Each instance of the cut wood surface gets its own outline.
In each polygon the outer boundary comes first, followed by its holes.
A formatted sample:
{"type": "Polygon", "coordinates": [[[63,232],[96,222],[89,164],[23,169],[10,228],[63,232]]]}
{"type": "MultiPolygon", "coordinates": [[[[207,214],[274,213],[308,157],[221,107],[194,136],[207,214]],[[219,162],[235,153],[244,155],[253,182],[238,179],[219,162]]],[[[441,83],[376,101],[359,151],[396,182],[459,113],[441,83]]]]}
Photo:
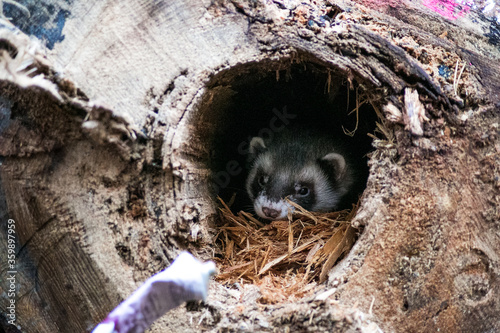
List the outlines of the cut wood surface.
{"type": "MultiPolygon", "coordinates": [[[[7,264],[1,261],[0,326],[5,332],[88,332],[148,277],[168,266],[179,252],[186,249],[205,261],[221,253],[216,237],[220,230],[219,204],[212,185],[221,165],[234,172],[228,161],[245,159],[226,148],[237,145],[266,125],[273,109],[288,105],[291,115],[295,104],[315,113],[318,105],[348,105],[335,113],[339,123],[349,118],[348,132],[360,125],[353,141],[369,147],[369,178],[352,225],[360,233],[353,247],[331,270],[319,273],[327,281],[310,286],[302,298],[272,303],[258,286],[246,281],[223,284],[220,280],[212,281],[207,303],[188,304],[171,312],[152,326],[151,332],[243,331],[324,332],[500,332],[500,150],[499,131],[500,97],[500,39],[498,22],[480,11],[433,6],[431,1],[186,1],[94,1],[3,1],[0,36],[0,259],[7,253],[7,222],[12,218],[16,227],[16,326],[8,325],[7,264]],[[364,122],[370,126],[359,139],[364,122]]],[[[268,285],[279,283],[280,276],[266,275],[268,285]]]]}

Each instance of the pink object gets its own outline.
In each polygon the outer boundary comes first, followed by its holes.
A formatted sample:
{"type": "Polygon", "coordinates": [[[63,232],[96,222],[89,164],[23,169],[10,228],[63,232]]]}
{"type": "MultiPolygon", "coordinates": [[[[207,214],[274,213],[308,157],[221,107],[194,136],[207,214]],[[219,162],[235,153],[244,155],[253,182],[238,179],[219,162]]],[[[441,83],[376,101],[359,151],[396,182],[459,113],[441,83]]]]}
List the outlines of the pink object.
{"type": "Polygon", "coordinates": [[[447,0],[422,0],[423,5],[429,8],[435,12],[446,18],[450,20],[454,20],[467,14],[470,10],[471,5],[474,4],[469,1],[447,0]]]}

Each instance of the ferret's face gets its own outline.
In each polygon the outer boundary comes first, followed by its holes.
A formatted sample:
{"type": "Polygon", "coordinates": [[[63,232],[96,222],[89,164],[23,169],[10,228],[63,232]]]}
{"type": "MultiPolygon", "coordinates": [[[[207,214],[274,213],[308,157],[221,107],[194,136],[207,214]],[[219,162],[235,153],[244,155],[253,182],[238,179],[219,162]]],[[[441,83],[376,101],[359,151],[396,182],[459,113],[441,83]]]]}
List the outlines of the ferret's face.
{"type": "Polygon", "coordinates": [[[285,219],[289,211],[293,213],[294,207],[285,200],[285,197],[308,210],[315,211],[327,211],[333,208],[338,202],[339,198],[335,191],[331,185],[331,181],[323,168],[315,161],[294,164],[289,161],[278,160],[271,152],[266,151],[259,154],[256,158],[248,176],[246,185],[248,194],[253,203],[255,211],[262,218],[273,220],[285,219]]]}

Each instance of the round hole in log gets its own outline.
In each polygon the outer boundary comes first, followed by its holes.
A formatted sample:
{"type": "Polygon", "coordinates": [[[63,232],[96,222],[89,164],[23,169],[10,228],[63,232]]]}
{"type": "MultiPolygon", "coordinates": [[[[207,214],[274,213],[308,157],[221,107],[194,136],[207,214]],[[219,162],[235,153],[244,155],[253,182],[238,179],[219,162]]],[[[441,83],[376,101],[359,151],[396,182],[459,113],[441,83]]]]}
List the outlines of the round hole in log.
{"type": "MultiPolygon", "coordinates": [[[[207,85],[207,90],[198,107],[197,116],[192,120],[200,140],[208,145],[206,163],[211,173],[208,186],[212,189],[214,203],[219,206],[217,196],[230,206],[232,213],[237,214],[241,211],[253,213],[252,203],[246,192],[245,185],[249,167],[248,162],[249,144],[253,136],[271,137],[281,130],[303,128],[330,132],[343,148],[350,161],[357,164],[357,181],[338,210],[352,209],[365,188],[368,175],[367,155],[372,148],[369,133],[373,133],[376,126],[377,115],[371,103],[378,99],[364,86],[338,69],[326,66],[313,60],[295,62],[287,61],[265,61],[242,64],[217,73],[207,85]]],[[[294,249],[305,247],[303,256],[310,254],[314,255],[315,247],[301,242],[307,235],[296,229],[286,231],[294,235],[283,241],[294,249]]],[[[266,271],[266,263],[271,262],[269,249],[263,260],[258,259],[260,267],[256,267],[256,276],[266,271]]],[[[315,276],[322,280],[326,279],[326,270],[322,270],[322,265],[317,265],[315,276]]],[[[222,253],[226,255],[230,244],[216,241],[222,253]]],[[[338,215],[339,220],[348,221],[353,218],[354,214],[338,215]]],[[[323,245],[334,238],[335,230],[321,241],[323,245]]],[[[326,260],[335,248],[326,249],[322,260],[326,260]]],[[[300,267],[289,260],[278,265],[300,267]]],[[[231,281],[227,274],[221,274],[221,281],[231,281]]],[[[337,258],[343,257],[347,252],[337,253],[337,258]]],[[[352,240],[355,241],[355,231],[351,231],[352,240]]],[[[271,299],[263,299],[261,303],[267,303],[271,299]]],[[[232,244],[236,244],[240,241],[236,238],[232,244]]],[[[347,229],[343,229],[344,234],[348,234],[347,229]]],[[[223,229],[223,220],[219,226],[223,229]]],[[[335,226],[342,227],[340,222],[335,226]]],[[[263,247],[261,253],[267,250],[263,247]]]]}
{"type": "Polygon", "coordinates": [[[370,102],[374,97],[367,94],[367,88],[350,79],[342,72],[311,62],[287,63],[272,61],[243,64],[224,71],[216,75],[208,85],[208,90],[199,108],[199,117],[196,121],[198,134],[210,147],[207,162],[212,174],[212,191],[226,202],[235,201],[231,206],[233,211],[248,210],[250,204],[245,188],[245,182],[248,172],[249,142],[253,136],[271,137],[282,130],[304,128],[327,131],[333,134],[345,151],[360,167],[359,178],[363,179],[353,191],[349,199],[341,208],[351,208],[364,189],[368,173],[367,154],[371,149],[371,138],[366,134],[373,133],[377,116],[370,102]]]}

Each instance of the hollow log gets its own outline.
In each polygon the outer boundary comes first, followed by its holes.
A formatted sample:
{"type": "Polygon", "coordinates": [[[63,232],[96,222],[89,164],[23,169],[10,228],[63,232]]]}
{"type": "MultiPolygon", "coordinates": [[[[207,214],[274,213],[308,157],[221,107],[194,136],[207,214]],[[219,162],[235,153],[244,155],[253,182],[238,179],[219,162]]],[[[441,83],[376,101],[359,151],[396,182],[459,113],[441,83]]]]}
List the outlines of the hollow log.
{"type": "Polygon", "coordinates": [[[494,332],[500,330],[500,209],[500,157],[499,124],[500,102],[500,38],[498,21],[481,12],[443,0],[441,5],[431,1],[186,1],[76,1],[46,0],[41,3],[4,1],[0,30],[0,256],[8,259],[10,244],[15,244],[14,262],[2,259],[0,309],[0,327],[7,332],[88,332],[150,276],[167,267],[182,249],[206,261],[221,251],[215,242],[219,218],[217,194],[228,200],[235,189],[244,198],[245,156],[237,151],[254,135],[270,126],[272,118],[286,125],[296,117],[329,126],[340,133],[358,130],[348,141],[351,150],[367,156],[367,180],[353,224],[359,235],[354,247],[330,272],[327,282],[315,285],[313,293],[297,302],[261,304],[259,287],[248,283],[230,286],[213,280],[207,302],[174,309],[152,326],[151,332],[235,331],[292,332],[310,331],[329,332],[494,332]],[[349,114],[359,100],[365,105],[349,114]]]}

